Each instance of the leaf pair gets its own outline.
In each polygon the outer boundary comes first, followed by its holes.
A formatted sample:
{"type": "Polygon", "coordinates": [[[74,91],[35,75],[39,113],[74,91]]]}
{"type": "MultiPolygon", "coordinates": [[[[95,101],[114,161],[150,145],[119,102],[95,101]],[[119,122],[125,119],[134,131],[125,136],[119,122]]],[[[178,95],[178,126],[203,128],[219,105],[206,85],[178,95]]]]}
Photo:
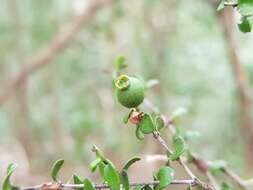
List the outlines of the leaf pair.
{"type": "Polygon", "coordinates": [[[149,134],[155,132],[153,131],[158,131],[162,129],[164,126],[164,120],[160,117],[162,116],[157,115],[153,115],[153,117],[149,114],[145,113],[142,118],[140,122],[137,126],[136,131],[136,135],[138,139],[142,140],[144,138],[144,134],[149,134]]]}
{"type": "Polygon", "coordinates": [[[104,180],[109,186],[111,190],[119,190],[121,185],[123,186],[124,190],[129,190],[130,188],[127,172],[127,171],[131,165],[140,160],[140,158],[136,157],[133,158],[128,161],[124,166],[121,172],[119,172],[111,161],[104,156],[102,152],[98,149],[99,148],[95,146],[94,145],[93,150],[96,154],[96,158],[92,163],[91,161],[90,168],[93,173],[97,168],[99,168],[100,174],[101,176],[104,180]]]}
{"type": "Polygon", "coordinates": [[[90,180],[86,178],[87,179],[81,180],[81,179],[80,177],[74,174],[73,176],[74,184],[83,184],[84,188],[83,186],[84,190],[96,190],[96,189],[93,184],[90,180]]]}
{"type": "Polygon", "coordinates": [[[183,137],[182,137],[179,135],[175,135],[173,138],[173,145],[174,149],[173,153],[169,155],[169,160],[174,161],[178,159],[179,159],[179,158],[184,152],[186,148],[186,145],[184,140],[183,137]]]}

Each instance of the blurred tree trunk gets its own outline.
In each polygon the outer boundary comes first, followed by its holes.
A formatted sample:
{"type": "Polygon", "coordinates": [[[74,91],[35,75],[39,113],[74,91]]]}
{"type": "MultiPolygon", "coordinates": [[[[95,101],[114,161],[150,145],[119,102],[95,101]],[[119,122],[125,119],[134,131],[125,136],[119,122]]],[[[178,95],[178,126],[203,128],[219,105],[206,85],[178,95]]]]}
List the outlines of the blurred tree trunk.
{"type": "Polygon", "coordinates": [[[57,69],[52,69],[49,71],[49,75],[47,80],[47,84],[49,91],[52,95],[52,102],[53,112],[51,112],[51,122],[50,124],[52,128],[52,144],[55,148],[55,152],[59,153],[63,153],[64,149],[64,138],[65,138],[62,124],[61,117],[61,103],[59,91],[57,82],[57,78],[55,76],[55,70],[57,69]]]}
{"type": "MultiPolygon", "coordinates": [[[[32,156],[33,150],[33,146],[32,133],[30,129],[29,128],[29,111],[27,101],[27,82],[25,79],[24,82],[18,87],[17,92],[13,101],[13,112],[12,119],[14,127],[14,131],[17,138],[23,147],[26,153],[29,160],[30,161],[32,156]]],[[[13,34],[16,45],[16,58],[17,62],[22,63],[24,63],[24,53],[22,49],[22,44],[21,40],[22,34],[22,28],[20,18],[18,11],[18,5],[16,0],[10,0],[9,2],[10,16],[12,20],[13,26],[13,34]]]]}
{"type": "MultiPolygon", "coordinates": [[[[216,14],[220,22],[224,35],[226,42],[227,50],[230,64],[232,69],[238,97],[239,119],[240,124],[241,132],[245,141],[245,148],[246,158],[249,166],[253,169],[253,122],[251,116],[251,107],[252,102],[249,93],[250,88],[246,74],[242,67],[240,59],[238,55],[235,32],[236,28],[235,21],[232,8],[228,7],[223,11],[216,14]]],[[[215,8],[218,7],[216,3],[215,8]]]]}

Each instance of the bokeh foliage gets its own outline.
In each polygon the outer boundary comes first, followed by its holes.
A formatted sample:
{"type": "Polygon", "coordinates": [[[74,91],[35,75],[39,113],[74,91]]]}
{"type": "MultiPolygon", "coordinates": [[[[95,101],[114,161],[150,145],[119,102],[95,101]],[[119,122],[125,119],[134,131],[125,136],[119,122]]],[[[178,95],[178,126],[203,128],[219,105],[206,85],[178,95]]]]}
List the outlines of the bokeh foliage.
{"type": "MultiPolygon", "coordinates": [[[[177,0],[157,1],[148,0],[136,1],[129,1],[119,1],[112,7],[100,11],[87,27],[84,27],[68,49],[58,56],[54,63],[33,74],[29,79],[27,90],[27,101],[28,111],[27,126],[31,130],[35,140],[40,149],[34,151],[33,160],[35,171],[41,171],[35,164],[39,162],[46,167],[48,160],[53,160],[61,155],[72,161],[74,165],[90,161],[93,157],[88,153],[92,144],[99,144],[117,158],[144,150],[145,144],[137,144],[133,134],[122,123],[122,118],[126,110],[116,104],[112,89],[112,74],[114,59],[120,54],[125,55],[129,67],[128,72],[141,75],[145,80],[158,79],[160,84],[149,90],[146,96],[165,113],[169,113],[177,107],[185,107],[189,113],[181,120],[179,125],[183,128],[200,131],[201,136],[192,142],[193,147],[204,157],[212,159],[221,159],[226,160],[243,172],[243,145],[238,124],[235,87],[230,66],[228,60],[224,37],[216,17],[216,10],[210,2],[202,0],[177,0]]],[[[0,0],[0,81],[4,81],[17,72],[32,55],[47,44],[54,36],[62,25],[69,22],[74,15],[79,13],[83,1],[53,0],[31,0],[15,1],[16,10],[11,6],[9,0],[0,0]],[[18,18],[18,25],[14,23],[18,18]]],[[[19,126],[13,120],[13,114],[19,101],[11,100],[0,108],[0,143],[15,139],[15,131],[19,126]]],[[[252,35],[245,35],[237,31],[237,36],[241,60],[251,79],[253,75],[252,35]]]]}

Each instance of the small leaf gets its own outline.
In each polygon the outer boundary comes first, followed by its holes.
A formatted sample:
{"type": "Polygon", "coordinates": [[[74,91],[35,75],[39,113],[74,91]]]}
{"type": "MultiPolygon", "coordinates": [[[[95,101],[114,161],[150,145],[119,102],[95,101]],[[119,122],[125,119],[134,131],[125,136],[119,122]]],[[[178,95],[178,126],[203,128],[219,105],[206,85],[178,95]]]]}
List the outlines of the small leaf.
{"type": "Polygon", "coordinates": [[[123,117],[123,121],[126,125],[128,121],[131,116],[131,115],[135,110],[136,109],[131,109],[129,113],[123,117]]]}
{"type": "Polygon", "coordinates": [[[120,182],[120,178],[118,172],[115,167],[112,163],[108,163],[104,168],[104,179],[108,184],[111,188],[116,189],[118,188],[119,190],[120,182]]]}
{"type": "Polygon", "coordinates": [[[157,177],[159,181],[159,189],[161,190],[165,188],[172,182],[174,175],[174,170],[171,168],[166,166],[166,167],[161,168],[158,172],[157,175],[157,177]]]}
{"type": "Polygon", "coordinates": [[[216,160],[218,161],[214,161],[209,164],[209,168],[211,172],[215,175],[217,175],[224,172],[224,170],[227,165],[225,161],[221,160],[216,160]]]}
{"type": "Polygon", "coordinates": [[[106,160],[105,156],[104,156],[102,151],[95,145],[93,145],[92,151],[96,153],[96,156],[102,160],[102,161],[106,161],[106,160]]]}
{"type": "Polygon", "coordinates": [[[127,124],[129,119],[129,115],[125,115],[123,118],[123,123],[127,124]]]}
{"type": "Polygon", "coordinates": [[[79,176],[75,174],[74,173],[73,178],[74,184],[83,184],[83,182],[79,176]]]}
{"type": "Polygon", "coordinates": [[[185,143],[184,139],[180,136],[179,135],[175,135],[173,138],[173,144],[174,150],[173,152],[169,157],[170,160],[173,161],[177,160],[184,152],[185,150],[185,143]]]}
{"type": "Polygon", "coordinates": [[[157,116],[155,119],[155,124],[158,131],[160,131],[165,125],[163,118],[161,116],[157,116]]]}
{"type": "Polygon", "coordinates": [[[155,126],[152,118],[149,114],[145,113],[142,118],[139,124],[141,132],[144,134],[149,134],[151,133],[155,130],[155,126]]]}
{"type": "Polygon", "coordinates": [[[127,162],[123,168],[123,170],[128,170],[130,166],[136,162],[141,160],[141,158],[137,157],[135,157],[133,158],[128,161],[127,162]]]}
{"type": "Polygon", "coordinates": [[[115,63],[115,69],[117,70],[121,70],[127,67],[128,66],[125,62],[125,57],[124,56],[120,56],[116,58],[115,63]]]}
{"type": "Polygon", "coordinates": [[[221,1],[218,6],[217,9],[217,11],[220,11],[224,9],[225,7],[225,3],[226,1],[225,0],[221,0],[221,1]]]}
{"type": "Polygon", "coordinates": [[[249,16],[253,15],[253,1],[251,0],[238,0],[238,9],[242,16],[249,16]]]}
{"type": "Polygon", "coordinates": [[[64,160],[62,159],[57,160],[55,163],[54,163],[52,168],[51,171],[51,176],[54,181],[57,181],[57,177],[60,170],[64,163],[64,160]]]}
{"type": "Polygon", "coordinates": [[[90,163],[90,168],[93,173],[96,169],[99,163],[102,161],[100,157],[97,157],[95,160],[90,163]]]}
{"type": "Polygon", "coordinates": [[[5,190],[12,190],[13,188],[13,187],[10,182],[10,178],[13,173],[15,170],[17,166],[18,165],[16,165],[12,163],[13,164],[9,164],[7,168],[7,172],[5,177],[3,181],[2,189],[5,190]]]}
{"type": "Polygon", "coordinates": [[[222,182],[221,189],[222,190],[231,190],[233,189],[229,186],[231,185],[228,185],[226,182],[222,182]]]}
{"type": "Polygon", "coordinates": [[[142,140],[144,139],[144,135],[140,129],[140,126],[139,125],[136,127],[135,134],[137,138],[137,139],[142,140]]]}
{"type": "Polygon", "coordinates": [[[121,172],[120,179],[122,186],[123,184],[123,189],[125,190],[129,190],[130,188],[130,186],[127,172],[124,170],[121,172]]]}
{"type": "Polygon", "coordinates": [[[251,32],[252,26],[247,17],[243,17],[240,24],[238,24],[238,26],[241,32],[246,33],[251,32]]]}
{"type": "Polygon", "coordinates": [[[99,168],[100,175],[103,179],[104,177],[104,170],[105,166],[106,166],[104,162],[100,162],[98,166],[99,168]]]}
{"type": "Polygon", "coordinates": [[[86,178],[83,183],[84,185],[84,190],[96,190],[94,186],[90,180],[86,178]]]}

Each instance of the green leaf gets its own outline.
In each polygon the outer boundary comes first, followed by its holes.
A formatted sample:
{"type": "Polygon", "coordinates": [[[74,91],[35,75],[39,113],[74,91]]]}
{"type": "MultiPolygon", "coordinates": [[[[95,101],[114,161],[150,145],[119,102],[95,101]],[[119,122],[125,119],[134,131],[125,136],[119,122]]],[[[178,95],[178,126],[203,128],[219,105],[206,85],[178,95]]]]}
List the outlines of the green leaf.
{"type": "Polygon", "coordinates": [[[215,175],[217,175],[224,172],[224,170],[227,165],[225,161],[221,160],[216,160],[218,161],[214,161],[209,164],[209,170],[215,175]]]}
{"type": "Polygon", "coordinates": [[[165,125],[163,118],[160,116],[156,116],[155,121],[156,128],[159,132],[165,125]]]}
{"type": "Polygon", "coordinates": [[[129,119],[129,115],[125,115],[123,118],[123,123],[127,124],[129,119]]]}
{"type": "Polygon", "coordinates": [[[125,57],[123,56],[118,56],[115,61],[115,69],[117,70],[121,70],[127,67],[128,66],[125,62],[125,57]]]}
{"type": "Polygon", "coordinates": [[[158,172],[157,175],[157,176],[159,183],[159,189],[161,190],[165,188],[172,182],[174,175],[174,170],[171,168],[166,166],[166,167],[161,168],[158,172]]]}
{"type": "Polygon", "coordinates": [[[86,178],[83,183],[84,185],[84,190],[96,190],[94,186],[90,180],[86,178]]]}
{"type": "Polygon", "coordinates": [[[90,163],[90,168],[92,172],[94,172],[101,161],[102,161],[100,157],[97,157],[95,160],[90,163]]]}
{"type": "Polygon", "coordinates": [[[129,190],[130,188],[130,186],[127,172],[124,170],[121,172],[120,179],[122,186],[123,184],[123,189],[125,190],[129,190]]]}
{"type": "Polygon", "coordinates": [[[152,133],[155,129],[155,126],[152,118],[149,114],[145,113],[141,120],[139,124],[141,132],[144,134],[148,134],[152,133]]]}
{"type": "Polygon", "coordinates": [[[96,153],[96,156],[102,160],[102,161],[106,161],[106,160],[105,156],[104,156],[102,151],[95,145],[93,145],[92,151],[96,153]]]}
{"type": "Polygon", "coordinates": [[[116,189],[118,188],[119,190],[120,184],[120,179],[119,174],[115,167],[112,163],[108,163],[104,168],[104,179],[112,189],[116,189]]]}
{"type": "Polygon", "coordinates": [[[246,33],[251,32],[252,26],[250,22],[247,17],[243,17],[240,24],[238,24],[238,26],[241,32],[246,33]]]}
{"type": "Polygon", "coordinates": [[[128,161],[127,162],[123,168],[123,170],[128,170],[130,166],[136,162],[141,160],[141,158],[137,157],[135,157],[133,158],[128,161]]]}
{"type": "Polygon", "coordinates": [[[144,135],[140,129],[140,126],[139,125],[136,127],[135,134],[137,138],[137,139],[142,140],[144,139],[144,135]]]}
{"type": "Polygon", "coordinates": [[[12,190],[13,188],[13,187],[10,182],[10,178],[13,173],[15,170],[17,166],[18,165],[11,163],[13,164],[9,164],[7,168],[7,172],[5,177],[3,181],[2,189],[5,190],[12,190]]]}
{"type": "Polygon", "coordinates": [[[83,182],[79,176],[75,174],[74,173],[73,178],[74,184],[83,184],[83,182]]]}
{"type": "Polygon", "coordinates": [[[176,134],[173,138],[173,144],[174,150],[173,152],[169,157],[170,160],[173,161],[177,160],[180,156],[184,153],[186,145],[184,140],[181,136],[177,135],[176,134]]]}
{"type": "Polygon", "coordinates": [[[106,166],[104,162],[100,162],[98,166],[99,166],[99,169],[100,175],[103,179],[104,177],[104,170],[105,166],[106,166]]]}
{"type": "Polygon", "coordinates": [[[229,186],[231,185],[228,185],[226,182],[222,182],[221,189],[222,190],[231,190],[233,189],[229,186]]]}
{"type": "Polygon", "coordinates": [[[218,6],[217,9],[217,11],[220,11],[224,9],[225,7],[225,3],[226,1],[225,0],[221,0],[221,1],[218,6]]]}
{"type": "Polygon", "coordinates": [[[253,15],[253,1],[251,0],[238,0],[238,9],[242,16],[249,16],[253,15]]]}
{"type": "Polygon", "coordinates": [[[54,163],[52,168],[51,171],[51,176],[54,181],[57,181],[57,177],[60,170],[64,163],[64,160],[62,159],[57,160],[55,163],[54,163]]]}

